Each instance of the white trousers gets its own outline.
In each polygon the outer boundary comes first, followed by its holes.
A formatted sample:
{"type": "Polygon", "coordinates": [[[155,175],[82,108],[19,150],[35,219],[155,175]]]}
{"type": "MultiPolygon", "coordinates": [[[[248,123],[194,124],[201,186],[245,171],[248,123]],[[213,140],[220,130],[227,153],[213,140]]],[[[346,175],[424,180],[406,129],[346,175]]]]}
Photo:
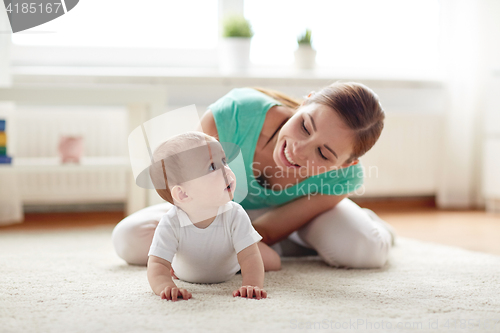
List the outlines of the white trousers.
{"type": "MultiPolygon", "coordinates": [[[[390,249],[396,235],[394,229],[371,211],[360,207],[346,197],[333,208],[319,215],[310,222],[289,236],[289,240],[307,252],[307,248],[315,250],[322,259],[328,264],[335,267],[358,268],[378,268],[384,266],[388,258],[390,249]]],[[[155,230],[162,216],[173,206],[169,203],[163,203],[145,208],[123,219],[113,230],[112,239],[117,255],[130,264],[139,265],[146,265],[149,250],[155,230]]],[[[247,211],[252,221],[272,208],[247,211]]],[[[281,247],[279,243],[273,247],[280,255],[284,255],[286,251],[282,251],[286,246],[281,247]]]]}

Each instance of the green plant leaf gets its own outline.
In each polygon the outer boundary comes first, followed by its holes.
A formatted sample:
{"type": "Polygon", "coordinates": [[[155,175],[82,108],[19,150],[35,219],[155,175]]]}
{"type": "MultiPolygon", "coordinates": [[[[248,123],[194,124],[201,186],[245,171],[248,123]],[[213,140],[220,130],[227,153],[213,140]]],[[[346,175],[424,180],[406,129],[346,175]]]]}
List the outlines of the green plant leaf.
{"type": "Polygon", "coordinates": [[[242,15],[233,15],[225,17],[223,21],[223,37],[242,37],[251,38],[254,34],[249,21],[245,19],[242,15]]]}
{"type": "Polygon", "coordinates": [[[297,39],[298,44],[305,45],[311,45],[311,38],[312,32],[310,29],[306,29],[305,32],[298,36],[297,39]]]}

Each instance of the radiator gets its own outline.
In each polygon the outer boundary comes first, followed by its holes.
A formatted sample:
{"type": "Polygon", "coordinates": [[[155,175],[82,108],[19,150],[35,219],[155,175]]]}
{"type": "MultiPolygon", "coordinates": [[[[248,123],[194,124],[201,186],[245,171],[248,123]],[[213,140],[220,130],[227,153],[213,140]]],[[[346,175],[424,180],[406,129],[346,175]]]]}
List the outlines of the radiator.
{"type": "Polygon", "coordinates": [[[34,107],[17,105],[14,129],[12,135],[14,142],[14,162],[18,177],[18,182],[23,204],[47,204],[125,202],[127,198],[127,179],[131,176],[126,142],[128,128],[126,111],[120,108],[70,107],[59,106],[55,107],[34,107]],[[84,154],[80,164],[61,164],[57,149],[59,140],[61,135],[81,135],[84,139],[84,154]]]}
{"type": "Polygon", "coordinates": [[[16,157],[55,157],[59,155],[57,149],[60,136],[65,135],[80,135],[84,137],[84,156],[96,157],[105,156],[127,156],[128,152],[127,145],[127,113],[123,108],[105,107],[76,107],[72,106],[32,107],[17,105],[16,111],[15,141],[15,149],[16,157]]]}

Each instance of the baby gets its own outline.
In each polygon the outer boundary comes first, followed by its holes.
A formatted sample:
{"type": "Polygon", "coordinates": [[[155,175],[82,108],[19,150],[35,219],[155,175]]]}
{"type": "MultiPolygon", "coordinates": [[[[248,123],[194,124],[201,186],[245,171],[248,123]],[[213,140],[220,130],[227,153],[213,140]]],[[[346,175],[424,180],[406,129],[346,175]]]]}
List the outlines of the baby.
{"type": "Polygon", "coordinates": [[[235,176],[228,166],[225,153],[217,139],[200,132],[189,132],[172,138],[161,144],[155,151],[153,155],[154,164],[150,167],[150,175],[156,190],[163,199],[174,202],[174,206],[162,218],[156,228],[149,254],[147,274],[151,289],[163,299],[175,301],[179,298],[187,300],[193,295],[185,289],[177,287],[171,276],[192,283],[217,283],[227,281],[241,269],[243,286],[233,292],[234,297],[238,296],[259,299],[267,297],[267,293],[263,288],[265,266],[276,270],[280,268],[280,258],[269,246],[259,242],[262,238],[254,229],[248,216],[240,205],[232,201],[236,182],[235,176]]]}

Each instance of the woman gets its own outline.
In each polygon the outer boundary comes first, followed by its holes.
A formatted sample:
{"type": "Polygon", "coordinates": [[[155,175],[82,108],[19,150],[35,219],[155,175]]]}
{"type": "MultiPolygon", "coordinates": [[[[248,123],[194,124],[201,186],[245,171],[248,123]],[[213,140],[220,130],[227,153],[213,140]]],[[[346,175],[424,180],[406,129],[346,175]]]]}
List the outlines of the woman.
{"type": "MultiPolygon", "coordinates": [[[[317,92],[311,92],[302,103],[278,92],[256,88],[234,89],[209,107],[201,120],[201,130],[223,142],[230,142],[238,145],[244,158],[247,177],[248,195],[240,204],[248,211],[255,229],[262,235],[264,244],[271,245],[281,255],[317,252],[326,263],[335,267],[368,268],[382,267],[387,260],[390,248],[394,243],[395,231],[370,210],[362,209],[346,197],[363,184],[363,170],[358,159],[370,149],[378,139],[383,128],[384,113],[376,95],[366,86],[356,83],[335,83],[317,92]]],[[[118,255],[131,264],[146,264],[148,251],[156,227],[161,217],[171,206],[167,203],[146,208],[129,216],[119,223],[113,232],[113,242],[118,255]]]]}

